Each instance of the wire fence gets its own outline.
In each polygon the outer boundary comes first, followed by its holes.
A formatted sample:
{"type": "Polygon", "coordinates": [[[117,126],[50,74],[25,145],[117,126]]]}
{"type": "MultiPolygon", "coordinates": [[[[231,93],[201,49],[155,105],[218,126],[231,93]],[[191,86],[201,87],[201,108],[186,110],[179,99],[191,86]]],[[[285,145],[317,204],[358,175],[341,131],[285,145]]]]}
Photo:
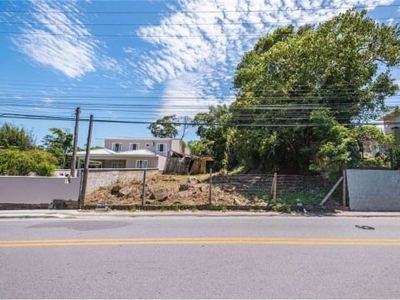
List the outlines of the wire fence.
{"type": "Polygon", "coordinates": [[[216,173],[203,174],[195,176],[189,175],[183,175],[177,176],[156,174],[138,170],[123,171],[118,174],[118,170],[109,171],[111,175],[105,170],[95,176],[100,194],[90,195],[87,205],[103,204],[102,208],[106,208],[108,203],[114,208],[122,208],[129,205],[134,206],[138,209],[149,209],[161,207],[171,209],[178,206],[182,209],[193,207],[214,206],[222,205],[228,207],[254,205],[264,205],[286,199],[288,195],[292,197],[301,194],[305,197],[311,191],[319,191],[318,203],[322,200],[332,185],[322,176],[287,175],[274,173],[260,174],[242,174],[228,175],[216,173]],[[120,176],[126,176],[122,181],[120,176]],[[115,180],[110,181],[113,175],[115,180]],[[127,184],[122,184],[124,180],[127,184]]]}
{"type": "Polygon", "coordinates": [[[327,189],[328,185],[329,185],[326,179],[320,175],[309,176],[301,175],[288,175],[273,173],[269,173],[265,174],[251,174],[229,175],[218,175],[212,176],[211,180],[213,188],[217,187],[223,190],[235,191],[244,195],[250,198],[259,197],[270,197],[272,200],[277,201],[279,196],[286,194],[299,193],[309,190],[316,189],[327,189]]]}

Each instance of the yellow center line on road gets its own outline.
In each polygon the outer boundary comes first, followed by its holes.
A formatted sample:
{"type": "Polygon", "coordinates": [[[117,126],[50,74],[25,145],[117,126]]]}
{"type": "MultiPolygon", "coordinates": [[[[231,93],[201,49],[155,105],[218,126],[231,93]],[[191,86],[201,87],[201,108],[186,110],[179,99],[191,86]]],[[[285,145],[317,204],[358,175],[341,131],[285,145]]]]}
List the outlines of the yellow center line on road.
{"type": "Polygon", "coordinates": [[[75,239],[71,240],[67,239],[63,240],[4,240],[0,241],[0,248],[37,247],[64,246],[98,246],[133,245],[195,245],[199,244],[232,245],[301,245],[342,246],[400,246],[400,239],[354,239],[332,238],[126,238],[120,239],[75,239]]]}

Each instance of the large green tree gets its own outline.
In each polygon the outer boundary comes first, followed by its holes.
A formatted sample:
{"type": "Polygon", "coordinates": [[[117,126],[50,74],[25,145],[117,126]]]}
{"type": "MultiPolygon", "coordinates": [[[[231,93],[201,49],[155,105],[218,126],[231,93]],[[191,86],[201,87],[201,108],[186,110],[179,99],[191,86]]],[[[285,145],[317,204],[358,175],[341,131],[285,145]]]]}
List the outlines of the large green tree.
{"type": "Polygon", "coordinates": [[[231,119],[231,114],[229,111],[229,107],[225,105],[210,106],[208,112],[198,113],[194,118],[192,124],[197,127],[196,134],[200,137],[200,141],[193,141],[189,142],[189,146],[193,154],[201,156],[213,156],[215,161],[214,166],[215,170],[226,169],[230,169],[234,167],[238,164],[234,147],[234,141],[235,129],[230,125],[231,119]]]}
{"type": "Polygon", "coordinates": [[[375,117],[385,109],[385,99],[395,94],[398,89],[390,70],[400,64],[400,25],[391,26],[380,24],[367,17],[365,11],[350,10],[318,26],[306,26],[297,30],[292,26],[278,29],[258,41],[253,49],[245,54],[236,71],[234,84],[237,94],[236,101],[231,105],[232,121],[238,128],[235,140],[239,156],[246,159],[248,167],[291,173],[307,173],[316,154],[328,139],[314,133],[311,112],[327,109],[338,124],[347,126],[356,121],[364,121],[375,117]]]}
{"type": "Polygon", "coordinates": [[[35,138],[31,131],[27,131],[21,127],[16,126],[8,123],[4,123],[0,128],[0,148],[7,149],[13,147],[22,150],[26,150],[31,149],[35,147],[35,138]]]}
{"type": "Polygon", "coordinates": [[[65,132],[65,131],[59,128],[50,128],[51,134],[46,135],[43,139],[43,144],[46,150],[57,158],[58,162],[58,166],[61,168],[65,168],[69,166],[70,162],[70,156],[66,154],[72,151],[73,141],[73,134],[65,132]]]}
{"type": "Polygon", "coordinates": [[[175,116],[177,115],[169,115],[161,118],[150,124],[148,127],[154,137],[163,138],[175,138],[178,134],[178,127],[177,123],[179,122],[177,117],[175,116]]]}
{"type": "Polygon", "coordinates": [[[181,131],[180,137],[181,141],[187,135],[192,119],[188,116],[184,116],[178,117],[175,115],[166,115],[152,123],[147,127],[150,131],[154,137],[163,138],[176,138],[181,131]]]}

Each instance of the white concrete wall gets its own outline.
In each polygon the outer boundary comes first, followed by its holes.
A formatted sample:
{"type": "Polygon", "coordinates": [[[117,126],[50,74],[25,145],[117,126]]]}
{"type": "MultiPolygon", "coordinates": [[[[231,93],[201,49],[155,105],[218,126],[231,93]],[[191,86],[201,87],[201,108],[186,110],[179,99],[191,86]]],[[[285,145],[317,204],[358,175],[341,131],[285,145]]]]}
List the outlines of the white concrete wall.
{"type": "Polygon", "coordinates": [[[179,153],[181,153],[182,152],[180,142],[180,140],[175,139],[171,141],[170,149],[168,149],[179,153]]]}
{"type": "Polygon", "coordinates": [[[158,155],[158,169],[162,171],[164,171],[166,165],[167,157],[168,156],[158,155]]]}
{"type": "Polygon", "coordinates": [[[347,179],[349,198],[349,202],[350,210],[357,211],[400,211],[400,171],[388,170],[363,170],[355,169],[353,170],[347,170],[347,179]]]}
{"type": "MultiPolygon", "coordinates": [[[[18,176],[0,176],[0,203],[15,204],[50,204],[54,199],[67,200],[72,200],[77,201],[79,196],[80,181],[81,177],[71,178],[70,183],[66,183],[68,179],[59,177],[18,176]]],[[[109,186],[119,181],[127,181],[135,179],[142,180],[144,171],[143,169],[90,169],[89,174],[87,188],[87,195],[100,188],[109,186]]],[[[148,169],[145,176],[150,177],[161,172],[157,169],[148,169]]]]}
{"type": "Polygon", "coordinates": [[[71,178],[71,182],[66,184],[66,178],[54,177],[6,176],[0,176],[0,203],[27,204],[32,204],[51,203],[54,199],[71,200],[78,200],[80,182],[80,178],[71,178]]]}

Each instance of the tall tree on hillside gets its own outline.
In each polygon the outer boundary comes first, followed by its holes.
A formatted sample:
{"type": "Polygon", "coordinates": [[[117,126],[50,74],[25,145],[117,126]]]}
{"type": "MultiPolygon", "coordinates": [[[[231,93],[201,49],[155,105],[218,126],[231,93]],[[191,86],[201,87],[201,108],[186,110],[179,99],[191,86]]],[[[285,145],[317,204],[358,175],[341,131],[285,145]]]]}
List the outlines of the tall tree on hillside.
{"type": "Polygon", "coordinates": [[[52,154],[57,158],[59,167],[64,168],[68,167],[70,158],[67,153],[72,151],[73,138],[73,134],[66,132],[59,128],[50,128],[51,134],[46,135],[43,139],[43,144],[46,150],[52,154]]]}
{"type": "Polygon", "coordinates": [[[232,121],[238,128],[236,137],[238,154],[247,161],[248,167],[294,173],[307,173],[311,162],[322,143],[321,138],[315,134],[310,117],[313,111],[328,110],[339,125],[347,125],[357,121],[374,118],[385,109],[384,99],[395,94],[398,89],[390,72],[392,68],[400,64],[400,24],[392,26],[378,23],[367,17],[365,11],[350,10],[316,27],[307,26],[297,30],[292,26],[278,29],[258,41],[253,50],[246,53],[237,68],[234,81],[234,87],[237,92],[236,101],[231,105],[232,121]]]}
{"type": "Polygon", "coordinates": [[[178,134],[178,130],[177,126],[178,120],[175,114],[162,117],[155,122],[151,123],[148,127],[154,137],[163,138],[175,138],[178,134]]]}
{"type": "Polygon", "coordinates": [[[189,142],[189,147],[193,154],[201,156],[207,155],[213,157],[215,161],[214,166],[215,170],[232,168],[237,165],[236,154],[234,147],[234,128],[230,126],[231,116],[228,106],[224,105],[210,106],[208,112],[198,113],[193,120],[193,126],[197,127],[196,134],[200,137],[200,141],[193,141],[189,142]]]}
{"type": "Polygon", "coordinates": [[[159,119],[152,123],[147,127],[151,132],[154,137],[163,138],[176,138],[181,130],[180,140],[182,140],[187,134],[192,122],[192,118],[188,116],[184,116],[178,117],[175,115],[168,115],[159,119]]]}
{"type": "Polygon", "coordinates": [[[0,128],[0,147],[6,149],[13,147],[22,150],[26,150],[31,149],[35,147],[35,139],[32,132],[26,131],[23,127],[18,127],[8,123],[4,123],[0,128]]]}

